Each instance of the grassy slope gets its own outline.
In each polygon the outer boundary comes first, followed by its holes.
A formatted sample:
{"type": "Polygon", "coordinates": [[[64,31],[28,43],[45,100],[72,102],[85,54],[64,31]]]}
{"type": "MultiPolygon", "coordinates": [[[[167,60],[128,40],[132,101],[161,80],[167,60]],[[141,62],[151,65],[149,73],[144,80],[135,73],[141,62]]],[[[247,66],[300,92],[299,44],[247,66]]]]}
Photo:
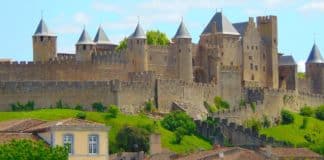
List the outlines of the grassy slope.
{"type": "Polygon", "coordinates": [[[307,129],[300,129],[301,124],[302,126],[303,120],[303,116],[294,113],[294,116],[295,120],[293,124],[285,125],[280,125],[275,127],[262,129],[259,134],[265,134],[269,136],[273,137],[277,140],[286,141],[291,143],[295,145],[296,146],[308,147],[313,150],[319,153],[324,154],[324,121],[321,121],[312,117],[309,117],[308,124],[306,128],[307,129]],[[311,133],[319,130],[320,134],[317,134],[316,140],[317,138],[316,144],[312,144],[306,141],[304,137],[307,133],[311,133]]]}
{"type": "MultiPolygon", "coordinates": [[[[86,112],[88,120],[104,123],[108,126],[112,126],[109,133],[109,138],[110,148],[113,152],[117,150],[115,138],[118,131],[125,125],[138,126],[142,126],[155,123],[153,122],[155,121],[145,116],[137,115],[118,115],[118,117],[114,119],[105,120],[104,113],[90,112],[86,112]]],[[[174,137],[174,134],[160,126],[159,122],[158,124],[157,132],[161,134],[161,139],[163,147],[180,154],[188,153],[188,152],[199,149],[211,149],[211,145],[206,141],[196,136],[185,136],[182,142],[179,145],[171,143],[174,137]]],[[[15,119],[32,118],[44,120],[56,120],[73,117],[80,111],[65,109],[44,109],[42,110],[38,110],[30,112],[0,112],[0,121],[10,120],[15,119]]]]}

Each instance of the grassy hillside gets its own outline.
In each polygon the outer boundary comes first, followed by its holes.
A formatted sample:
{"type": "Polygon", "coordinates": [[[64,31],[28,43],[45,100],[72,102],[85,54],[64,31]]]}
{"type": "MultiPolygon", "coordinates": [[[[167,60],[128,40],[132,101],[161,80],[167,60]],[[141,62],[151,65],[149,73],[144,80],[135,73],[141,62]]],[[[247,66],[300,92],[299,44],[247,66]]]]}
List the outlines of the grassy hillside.
{"type": "MultiPolygon", "coordinates": [[[[121,128],[125,125],[127,125],[139,127],[147,125],[151,125],[154,124],[154,120],[149,118],[144,115],[125,115],[121,114],[117,116],[117,118],[105,120],[105,113],[91,112],[86,112],[88,120],[94,121],[107,124],[106,125],[111,127],[109,134],[110,151],[115,152],[118,150],[115,139],[116,135],[121,128]]],[[[181,144],[174,144],[172,143],[174,136],[173,132],[168,131],[161,126],[159,122],[157,122],[157,127],[156,131],[161,134],[161,139],[163,147],[168,149],[177,153],[184,154],[196,150],[202,149],[206,150],[211,149],[212,145],[208,142],[196,136],[185,136],[181,144]]],[[[16,119],[32,118],[44,120],[56,120],[73,117],[80,111],[67,109],[44,109],[40,110],[26,112],[0,112],[0,121],[16,119]]]]}
{"type": "Polygon", "coordinates": [[[306,128],[305,129],[301,129],[300,127],[303,123],[303,119],[304,117],[298,114],[294,113],[294,118],[295,120],[293,124],[285,125],[280,125],[275,127],[262,129],[259,134],[265,134],[269,136],[273,137],[277,140],[289,142],[290,143],[297,147],[307,147],[320,154],[324,155],[324,121],[321,121],[312,117],[309,117],[308,123],[306,128]],[[311,135],[311,136],[314,141],[315,142],[310,142],[306,140],[305,135],[311,135]]]}

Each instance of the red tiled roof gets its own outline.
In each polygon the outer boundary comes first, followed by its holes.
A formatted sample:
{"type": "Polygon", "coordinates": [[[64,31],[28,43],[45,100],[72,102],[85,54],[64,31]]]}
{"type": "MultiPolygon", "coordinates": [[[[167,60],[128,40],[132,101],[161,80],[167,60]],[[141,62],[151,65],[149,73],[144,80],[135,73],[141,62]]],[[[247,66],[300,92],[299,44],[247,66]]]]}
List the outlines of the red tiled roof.
{"type": "Polygon", "coordinates": [[[23,119],[21,120],[13,120],[2,122],[0,122],[0,132],[9,132],[14,133],[19,132],[23,132],[28,129],[32,127],[38,126],[39,125],[45,123],[45,121],[38,120],[32,119],[23,119]]]}
{"type": "Polygon", "coordinates": [[[19,140],[24,139],[33,140],[35,141],[40,139],[36,136],[30,133],[0,133],[0,144],[6,143],[11,141],[14,140],[19,140]]]}
{"type": "MultiPolygon", "coordinates": [[[[291,148],[275,147],[276,148],[271,148],[271,152],[273,156],[274,155],[278,157],[313,157],[313,158],[317,157],[321,157],[320,155],[306,148],[291,148]]],[[[260,149],[263,151],[266,151],[266,149],[264,148],[260,149]]]]}

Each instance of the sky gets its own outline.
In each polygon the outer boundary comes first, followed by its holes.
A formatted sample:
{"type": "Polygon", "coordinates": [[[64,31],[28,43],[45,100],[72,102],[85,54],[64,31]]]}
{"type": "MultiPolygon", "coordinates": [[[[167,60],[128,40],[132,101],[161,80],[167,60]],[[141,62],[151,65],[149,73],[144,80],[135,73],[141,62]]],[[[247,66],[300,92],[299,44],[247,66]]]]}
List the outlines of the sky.
{"type": "Polygon", "coordinates": [[[0,26],[0,58],[8,58],[19,61],[32,61],[32,36],[42,16],[52,32],[58,36],[58,52],[74,53],[76,43],[84,26],[93,38],[99,26],[102,25],[110,40],[116,44],[125,37],[129,36],[134,31],[138,18],[145,30],[159,30],[166,33],[170,39],[173,37],[182,18],[192,36],[194,44],[198,42],[201,33],[216,11],[222,11],[232,23],[248,21],[248,17],[253,17],[267,15],[274,15],[278,16],[279,41],[279,51],[288,55],[293,55],[296,61],[299,65],[299,70],[304,72],[304,63],[315,41],[324,54],[324,0],[198,0],[108,0],[18,0],[7,0],[1,2],[0,9],[0,18],[2,22],[0,26]]]}

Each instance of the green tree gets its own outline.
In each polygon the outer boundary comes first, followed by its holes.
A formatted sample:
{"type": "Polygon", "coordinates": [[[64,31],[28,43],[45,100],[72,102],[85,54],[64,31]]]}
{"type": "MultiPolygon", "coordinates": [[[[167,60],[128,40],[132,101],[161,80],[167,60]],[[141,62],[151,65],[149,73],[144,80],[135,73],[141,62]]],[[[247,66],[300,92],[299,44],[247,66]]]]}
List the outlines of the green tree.
{"type": "Polygon", "coordinates": [[[151,30],[146,33],[147,39],[147,43],[150,45],[167,45],[171,42],[170,41],[166,35],[165,33],[161,32],[158,30],[151,30]]]}
{"type": "Polygon", "coordinates": [[[117,139],[117,146],[122,150],[129,152],[143,151],[146,152],[149,150],[149,134],[145,129],[132,127],[130,126],[124,126],[117,134],[116,141],[117,139]]]}
{"type": "Polygon", "coordinates": [[[29,101],[25,104],[19,102],[15,103],[14,103],[10,105],[13,112],[14,111],[29,111],[34,110],[35,105],[34,101],[29,101]]]}
{"type": "Polygon", "coordinates": [[[80,112],[76,114],[76,118],[81,119],[86,119],[86,113],[84,112],[80,112]]]}
{"type": "Polygon", "coordinates": [[[218,110],[223,109],[228,109],[230,107],[229,103],[221,98],[222,97],[216,96],[214,99],[214,103],[216,107],[218,110]]]}
{"type": "Polygon", "coordinates": [[[255,131],[260,131],[260,130],[262,127],[262,122],[254,118],[252,118],[247,120],[243,123],[245,127],[250,128],[255,131]]]}
{"type": "Polygon", "coordinates": [[[127,38],[125,37],[121,42],[120,40],[119,45],[114,49],[118,52],[119,52],[127,48],[127,38]]]}
{"type": "Polygon", "coordinates": [[[310,117],[314,114],[314,112],[312,108],[308,106],[304,106],[304,107],[300,109],[300,115],[310,117]]]}
{"type": "Polygon", "coordinates": [[[177,112],[172,112],[165,116],[161,122],[161,125],[165,128],[171,131],[175,131],[177,128],[181,127],[185,130],[184,134],[186,135],[190,135],[194,133],[195,133],[196,129],[196,125],[191,117],[189,116],[184,112],[176,111],[177,112]]]}
{"type": "Polygon", "coordinates": [[[320,105],[322,106],[317,107],[315,111],[315,114],[316,118],[321,119],[319,120],[324,120],[324,105],[320,105]]]}
{"type": "Polygon", "coordinates": [[[110,105],[108,108],[106,116],[106,118],[116,118],[119,112],[119,110],[118,106],[114,105],[110,105]]]}
{"type": "Polygon", "coordinates": [[[92,109],[98,112],[103,112],[108,108],[101,103],[101,102],[96,102],[92,104],[92,109]]]}
{"type": "Polygon", "coordinates": [[[47,146],[44,142],[40,141],[22,140],[14,140],[9,143],[1,144],[0,147],[0,159],[3,160],[67,160],[68,158],[68,152],[67,148],[59,146],[55,146],[53,147],[47,146]]]}
{"type": "Polygon", "coordinates": [[[294,122],[294,116],[290,112],[286,110],[282,110],[281,113],[281,123],[284,124],[290,124],[294,122]]]}

